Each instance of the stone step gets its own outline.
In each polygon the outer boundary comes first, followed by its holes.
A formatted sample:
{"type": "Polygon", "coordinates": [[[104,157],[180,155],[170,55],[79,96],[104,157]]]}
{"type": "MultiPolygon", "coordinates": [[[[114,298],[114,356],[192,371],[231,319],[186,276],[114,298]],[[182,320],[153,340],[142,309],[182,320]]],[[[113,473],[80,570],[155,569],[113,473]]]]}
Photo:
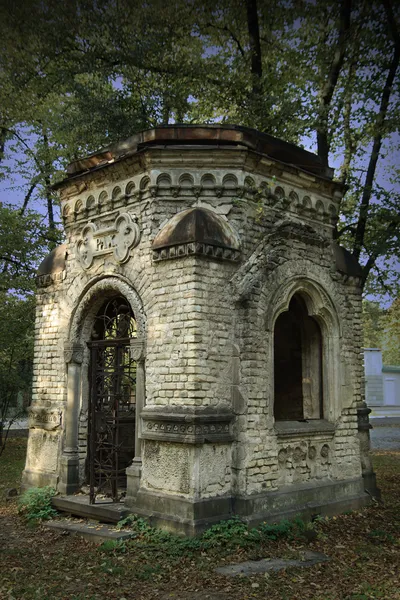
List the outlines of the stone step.
{"type": "Polygon", "coordinates": [[[62,519],[52,520],[42,523],[45,527],[81,537],[87,540],[99,543],[108,540],[127,540],[135,536],[135,533],[127,531],[119,531],[110,525],[100,524],[97,522],[89,521],[80,521],[72,518],[70,519],[62,519]]]}
{"type": "Polygon", "coordinates": [[[58,511],[73,515],[91,519],[106,523],[116,523],[130,514],[130,510],[122,503],[114,503],[106,499],[98,499],[95,504],[89,504],[89,497],[84,494],[71,496],[55,496],[52,500],[52,504],[58,511]]]}

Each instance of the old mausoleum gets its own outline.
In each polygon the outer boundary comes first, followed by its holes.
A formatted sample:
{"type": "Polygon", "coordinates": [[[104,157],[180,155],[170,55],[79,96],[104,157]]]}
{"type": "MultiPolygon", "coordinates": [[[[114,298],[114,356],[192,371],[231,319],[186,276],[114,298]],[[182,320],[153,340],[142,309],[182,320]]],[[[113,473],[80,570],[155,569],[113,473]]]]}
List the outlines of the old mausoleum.
{"type": "Polygon", "coordinates": [[[333,233],[343,192],[330,170],[313,153],[245,127],[212,125],[197,126],[171,125],[145,131],[68,166],[66,179],[57,185],[67,242],[52,252],[39,267],[38,280],[34,383],[24,487],[52,485],[64,496],[87,490],[88,502],[121,501],[134,513],[152,518],[155,524],[191,534],[235,513],[250,524],[298,515],[331,514],[364,505],[376,489],[369,454],[368,412],[363,401],[360,268],[351,256],[334,242],[333,233]]]}

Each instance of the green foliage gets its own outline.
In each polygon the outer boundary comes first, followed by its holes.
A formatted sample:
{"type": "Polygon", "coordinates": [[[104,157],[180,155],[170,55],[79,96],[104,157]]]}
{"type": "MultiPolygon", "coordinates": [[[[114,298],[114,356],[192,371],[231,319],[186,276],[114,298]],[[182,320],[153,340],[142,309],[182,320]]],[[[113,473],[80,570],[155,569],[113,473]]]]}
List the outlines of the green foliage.
{"type": "Polygon", "coordinates": [[[363,302],[363,344],[365,348],[382,348],[383,338],[383,328],[382,319],[384,315],[384,311],[378,303],[365,300],[363,302]]]}
{"type": "Polygon", "coordinates": [[[30,488],[22,494],[18,500],[18,512],[29,522],[34,522],[51,519],[59,514],[57,512],[51,505],[51,501],[56,492],[54,488],[48,486],[41,488],[30,488]]]}
{"type": "Polygon", "coordinates": [[[379,529],[373,529],[375,530],[371,530],[368,534],[368,536],[375,544],[385,543],[389,542],[390,543],[395,543],[396,541],[393,535],[383,530],[379,529]]]}
{"type": "Polygon", "coordinates": [[[0,203],[0,293],[6,293],[11,289],[14,294],[24,295],[33,291],[35,287],[34,278],[38,264],[48,252],[47,228],[43,224],[43,216],[34,211],[28,211],[23,214],[18,210],[10,205],[0,203]]]}
{"type": "Polygon", "coordinates": [[[228,545],[241,545],[243,538],[248,538],[249,534],[248,529],[245,523],[241,521],[237,516],[229,520],[220,522],[205,531],[202,537],[202,541],[205,542],[206,546],[212,547],[228,545]]]}
{"type": "MultiPolygon", "coordinates": [[[[212,526],[201,535],[193,538],[180,536],[157,528],[151,527],[147,521],[135,515],[130,515],[118,523],[118,528],[129,527],[129,529],[137,534],[133,540],[126,543],[145,548],[159,555],[172,557],[191,556],[197,553],[213,549],[228,551],[238,548],[246,548],[283,538],[292,539],[296,537],[301,537],[313,530],[313,524],[303,522],[299,517],[292,521],[284,520],[276,524],[263,523],[257,528],[248,529],[246,523],[236,516],[228,520],[222,521],[212,526]]],[[[113,552],[117,547],[113,541],[108,546],[108,551],[113,552]]],[[[103,551],[104,544],[98,548],[103,551]]]]}
{"type": "Polygon", "coordinates": [[[387,365],[400,365],[400,297],[398,297],[384,314],[381,320],[383,331],[383,362],[387,365]]]}
{"type": "Polygon", "coordinates": [[[56,203],[48,184],[59,179],[67,162],[142,129],[166,123],[222,122],[253,127],[290,141],[301,142],[316,148],[323,162],[335,162],[338,180],[348,186],[341,208],[336,237],[363,265],[363,284],[367,291],[397,293],[399,278],[399,170],[395,160],[400,110],[400,81],[398,61],[400,10],[398,2],[352,1],[347,25],[343,23],[343,4],[332,0],[316,2],[257,3],[253,21],[247,11],[254,3],[237,0],[175,0],[171,3],[155,0],[140,4],[127,1],[95,3],[91,0],[65,4],[50,0],[3,3],[0,7],[0,177],[12,185],[15,172],[24,178],[20,203],[39,201],[48,220],[49,237],[57,238],[56,203]]]}
{"type": "Polygon", "coordinates": [[[120,540],[105,540],[98,548],[99,552],[112,553],[125,553],[127,550],[127,546],[124,540],[118,539],[120,540]]]}
{"type": "Polygon", "coordinates": [[[30,399],[32,368],[34,328],[34,299],[31,295],[24,298],[0,291],[0,425],[0,456],[4,449],[8,431],[6,426],[4,432],[1,426],[6,420],[16,416],[22,416],[17,412],[23,409],[16,407],[19,393],[23,398],[30,399]]]}
{"type": "Polygon", "coordinates": [[[363,328],[364,338],[363,343],[365,348],[380,348],[382,351],[383,363],[386,365],[400,365],[400,298],[397,298],[388,309],[383,309],[378,303],[365,300],[363,303],[363,328]]]}

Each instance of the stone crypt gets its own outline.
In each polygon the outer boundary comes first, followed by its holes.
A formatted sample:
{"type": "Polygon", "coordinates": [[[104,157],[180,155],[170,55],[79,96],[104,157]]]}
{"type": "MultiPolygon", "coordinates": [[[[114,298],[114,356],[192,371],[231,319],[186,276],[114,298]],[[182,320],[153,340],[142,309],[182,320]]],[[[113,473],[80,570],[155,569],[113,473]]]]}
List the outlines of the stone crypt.
{"type": "Polygon", "coordinates": [[[53,485],[63,496],[79,492],[83,485],[91,501],[123,501],[132,512],[152,518],[152,523],[189,534],[199,532],[209,524],[236,514],[251,525],[301,515],[331,514],[365,505],[377,492],[369,455],[369,421],[363,398],[360,268],[351,256],[334,242],[333,234],[343,190],[317,156],[293,145],[244,127],[213,125],[171,125],[145,131],[68,166],[66,179],[57,185],[67,242],[53,251],[39,267],[33,392],[28,449],[22,487],[53,485]]]}

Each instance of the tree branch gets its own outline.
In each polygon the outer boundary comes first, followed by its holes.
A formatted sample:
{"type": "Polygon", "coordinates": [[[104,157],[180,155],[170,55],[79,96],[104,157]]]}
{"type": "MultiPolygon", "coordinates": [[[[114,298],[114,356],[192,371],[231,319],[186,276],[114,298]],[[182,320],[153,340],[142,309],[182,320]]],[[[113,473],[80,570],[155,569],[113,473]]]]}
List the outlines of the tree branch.
{"type": "Polygon", "coordinates": [[[355,233],[357,223],[352,223],[345,226],[336,232],[336,239],[339,239],[342,235],[348,231],[352,232],[350,233],[355,233]]]}
{"type": "Polygon", "coordinates": [[[31,149],[24,139],[15,130],[7,128],[8,127],[3,127],[4,130],[10,134],[18,139],[25,147],[29,156],[33,159],[38,168],[41,174],[42,173],[43,175],[43,168],[39,161],[37,159],[35,154],[31,149]]]}
{"type": "Polygon", "coordinates": [[[209,22],[205,24],[205,27],[213,28],[220,31],[224,31],[227,32],[235,43],[237,47],[239,52],[244,59],[245,56],[245,52],[238,37],[225,25],[226,26],[221,27],[215,24],[209,22]]]}
{"type": "Polygon", "coordinates": [[[368,259],[366,264],[362,268],[362,282],[364,287],[365,283],[372,268],[378,268],[376,265],[376,261],[382,253],[385,247],[389,237],[394,234],[399,226],[399,219],[396,219],[389,222],[385,230],[386,234],[384,238],[375,250],[375,251],[370,253],[363,243],[363,248],[368,255],[368,259]]]}
{"type": "Polygon", "coordinates": [[[24,199],[23,204],[20,210],[20,215],[23,216],[26,210],[31,197],[33,192],[37,186],[38,181],[33,181],[30,186],[27,193],[26,194],[24,199]]]}

